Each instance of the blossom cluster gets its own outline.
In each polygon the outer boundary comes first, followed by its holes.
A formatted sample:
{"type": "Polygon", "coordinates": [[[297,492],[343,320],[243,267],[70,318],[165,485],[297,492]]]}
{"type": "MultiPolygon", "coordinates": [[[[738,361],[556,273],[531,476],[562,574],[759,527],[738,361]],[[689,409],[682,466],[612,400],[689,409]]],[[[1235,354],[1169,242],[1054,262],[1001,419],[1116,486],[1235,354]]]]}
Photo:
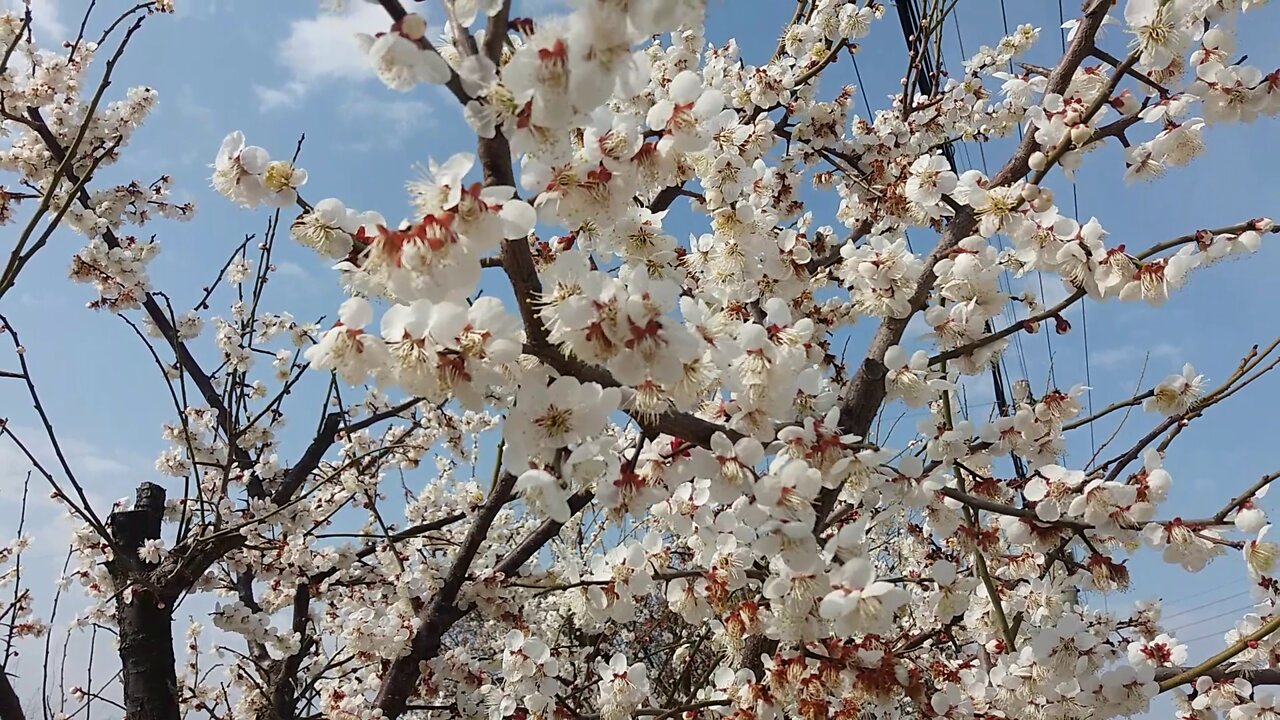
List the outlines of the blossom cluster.
{"type": "MultiPolygon", "coordinates": [[[[414,216],[394,226],[331,199],[306,207],[292,227],[295,240],[335,260],[349,293],[336,324],[305,352],[312,368],[431,401],[504,414],[500,472],[511,476],[525,516],[596,533],[586,548],[554,544],[549,564],[529,571],[532,585],[497,576],[473,581],[482,617],[466,630],[497,642],[493,655],[447,653],[427,663],[431,690],[461,709],[482,697],[491,718],[560,712],[569,678],[595,674],[601,717],[625,717],[655,700],[654,668],[626,652],[591,660],[549,627],[621,633],[634,650],[646,617],[678,640],[681,626],[710,628],[710,684],[691,697],[743,717],[891,708],[920,692],[938,717],[1087,711],[1103,718],[1140,712],[1159,689],[1158,671],[1186,664],[1186,646],[1160,628],[1158,605],[1107,613],[1068,600],[1079,587],[1108,592],[1128,585],[1122,554],[1146,546],[1193,572],[1232,546],[1243,548],[1251,578],[1267,578],[1275,560],[1261,509],[1249,498],[1214,523],[1159,519],[1172,482],[1156,449],[1139,450],[1140,470],[1066,467],[1066,435],[1082,416],[1084,386],[1018,398],[986,424],[957,419],[951,405],[962,376],[986,374],[1009,342],[992,331],[1012,310],[1026,317],[1014,331],[1071,330],[1059,308],[1045,309],[1033,293],[1011,294],[1003,279],[1035,273],[1059,278],[1069,299],[1163,302],[1194,272],[1228,255],[1256,251],[1275,224],[1265,217],[1139,252],[1109,243],[1100,220],[1069,217],[1042,181],[1057,166],[1071,178],[1088,151],[1113,136],[1124,140],[1126,178],[1150,179],[1201,154],[1206,124],[1276,113],[1280,88],[1249,68],[1222,65],[1231,51],[1228,3],[1130,2],[1123,13],[1142,82],[1121,89],[1124,69],[1080,65],[1053,88],[1048,73],[1004,71],[1040,39],[1028,25],[975,55],[929,99],[905,95],[870,118],[854,114],[855,87],[822,100],[811,73],[871,30],[883,6],[823,0],[784,32],[773,61],[748,65],[735,42],[708,46],[701,31],[701,2],[584,3],[565,21],[538,23],[495,58],[466,48],[473,17],[498,14],[501,3],[466,8],[437,45],[426,39],[426,20],[410,14],[369,45],[374,68],[392,90],[421,82],[450,83],[482,145],[500,138],[517,158],[518,188],[463,183],[476,158],[456,155],[408,185],[414,216]],[[831,352],[834,335],[863,317],[901,323],[920,315],[933,347],[910,354],[902,337],[868,360],[885,368],[880,397],[925,410],[916,453],[903,456],[850,431],[854,377],[831,352]],[[1027,138],[1021,177],[958,170],[938,148],[951,139],[1010,135],[1023,125],[1027,138]],[[719,428],[710,438],[635,437],[616,425],[623,413],[644,424],[685,413],[719,428]],[[475,299],[486,257],[512,277],[519,313],[487,294],[475,299]],[[908,230],[965,227],[942,255],[913,249],[908,230]],[[839,197],[832,225],[819,225],[804,199],[802,179],[839,197]],[[915,634],[953,640],[953,650],[926,649],[931,665],[923,676],[902,640],[915,634]],[[708,228],[681,241],[670,205],[683,195],[708,228]],[[1082,537],[1089,550],[1074,570],[1054,570],[1052,556],[1082,537]],[[584,493],[606,514],[596,531],[577,517],[584,493]],[[603,540],[612,522],[643,531],[636,539],[603,540]],[[1196,68],[1184,91],[1165,90],[1188,61],[1196,68]],[[1002,480],[999,459],[1013,455],[1018,477],[1002,480]],[[897,527],[891,559],[880,538],[897,527]],[[1228,540],[1232,522],[1250,541],[1228,540]],[[778,648],[758,658],[760,638],[778,648]],[[669,45],[645,38],[671,30],[669,45]],[[373,331],[378,301],[390,303],[373,331]]],[[[1206,397],[1206,380],[1189,366],[1138,400],[1161,417],[1181,418],[1206,397]]],[[[397,609],[378,619],[406,629],[374,644],[401,655],[411,627],[397,609]]],[[[330,696],[348,698],[358,688],[341,682],[330,696]]],[[[265,153],[241,165],[262,175],[265,153]]],[[[694,664],[688,644],[671,656],[694,664]]],[[[243,190],[218,188],[243,204],[243,190]]]]}
{"type": "MultiPolygon", "coordinates": [[[[908,90],[865,118],[857,112],[859,88],[821,85],[889,11],[877,1],[811,0],[781,32],[775,53],[757,66],[735,41],[709,43],[702,0],[580,0],[566,18],[531,22],[496,0],[448,0],[446,34],[392,1],[385,32],[357,38],[376,75],[394,92],[440,84],[460,102],[478,152],[452,155],[407,183],[408,216],[397,222],[338,198],[305,199],[306,171],[231,132],[213,157],[212,187],[236,206],[294,212],[288,236],[329,263],[344,299],[324,328],[259,305],[274,243],[236,250],[218,279],[237,289],[228,314],[150,313],[145,334],[169,343],[179,361],[165,375],[184,382],[198,369],[185,349],[207,338],[218,360],[202,396],[165,427],[156,470],[193,488],[165,510],[173,542],[149,540],[136,552],[149,582],[173,582],[218,548],[185,589],[219,598],[210,622],[250,648],[227,676],[237,695],[220,699],[199,686],[200,629],[190,630],[181,701],[188,710],[225,702],[234,716],[265,716],[284,686],[329,718],[386,718],[412,711],[447,717],[901,717],[1120,717],[1144,712],[1157,693],[1174,690],[1178,718],[1247,720],[1276,710],[1276,698],[1243,673],[1277,664],[1276,545],[1266,540],[1265,480],[1205,518],[1168,517],[1175,470],[1165,467],[1167,446],[1202,412],[1270,368],[1255,350],[1219,388],[1190,366],[1096,415],[1087,416],[1084,385],[1032,394],[1033,377],[1004,394],[1002,357],[1017,333],[1072,331],[1063,313],[1077,301],[1161,303],[1222,259],[1258,251],[1276,224],[1263,216],[1149,245],[1111,241],[1101,219],[1072,217],[1049,187],[1108,141],[1123,147],[1115,173],[1150,181],[1205,152],[1204,127],[1280,114],[1280,78],[1234,60],[1233,24],[1262,3],[1237,0],[1140,0],[1088,3],[1056,68],[1020,64],[1042,39],[1038,27],[1019,25],[919,95],[908,90]],[[1156,602],[1097,609],[1080,595],[1127,589],[1129,559],[1145,550],[1181,573],[1198,571],[1233,549],[1258,604],[1226,637],[1233,665],[1200,668],[1156,602]],[[1152,435],[1114,458],[1070,456],[1069,434],[1113,411],[1141,406],[1152,435]],[[310,378],[327,386],[320,430],[297,459],[288,459],[286,397],[310,378]],[[1001,169],[957,168],[950,146],[1017,136],[1020,146],[1001,169]],[[992,415],[960,413],[961,387],[994,374],[1001,397],[992,415]],[[921,418],[908,439],[879,425],[906,406],[921,418]],[[864,354],[841,347],[857,322],[878,328],[864,354]],[[1025,276],[1061,289],[1053,303],[1023,289],[1025,276]],[[1106,23],[1121,25],[1121,41],[1098,34],[1106,23]]],[[[73,278],[94,284],[100,306],[123,312],[156,303],[145,267],[159,245],[116,232],[153,214],[190,215],[167,201],[167,181],[91,192],[67,220],[89,240],[73,261],[73,278]]],[[[137,602],[146,584],[121,585],[114,543],[90,526],[76,534],[74,580],[96,601],[84,621],[111,623],[111,602],[137,602]]],[[[48,126],[67,143],[89,47],[61,59],[29,51],[54,86],[16,83],[22,103],[65,108],[48,126]]],[[[92,149],[123,144],[154,98],[137,91],[87,123],[92,149]]],[[[45,137],[23,131],[0,157],[35,186],[53,181],[45,137]]],[[[0,39],[23,43],[8,15],[0,39]]]]}

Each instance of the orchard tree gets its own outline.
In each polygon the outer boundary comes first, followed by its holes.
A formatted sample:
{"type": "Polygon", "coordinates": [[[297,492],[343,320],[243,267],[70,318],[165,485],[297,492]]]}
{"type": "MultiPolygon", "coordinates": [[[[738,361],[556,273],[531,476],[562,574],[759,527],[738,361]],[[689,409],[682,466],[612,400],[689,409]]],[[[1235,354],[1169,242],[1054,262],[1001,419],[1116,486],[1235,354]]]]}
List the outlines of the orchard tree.
{"type": "Polygon", "coordinates": [[[84,236],[69,269],[104,320],[117,315],[148,348],[176,414],[161,430],[170,444],[133,502],[95,508],[53,429],[20,328],[2,321],[13,350],[2,381],[25,388],[44,435],[2,430],[78,523],[64,584],[90,598],[78,624],[110,632],[119,652],[118,685],[77,687],[69,704],[43,683],[43,707],[24,707],[10,661],[15,641],[47,631],[20,570],[25,536],[4,550],[2,720],[87,716],[88,708],[130,720],[454,717],[523,718],[1106,718],[1140,713],[1169,692],[1182,720],[1275,718],[1280,668],[1275,555],[1257,499],[1278,474],[1234,480],[1202,518],[1171,518],[1162,511],[1178,469],[1162,467],[1166,450],[1196,420],[1277,366],[1279,340],[1248,350],[1234,373],[1215,385],[1191,368],[1088,415],[1082,385],[1032,394],[1033,377],[1006,388],[998,362],[1019,334],[1071,330],[1063,312],[1079,304],[1159,303],[1222,258],[1255,251],[1276,226],[1268,218],[1204,218],[1214,228],[1110,244],[1104,220],[1070,216],[1045,184],[1109,143],[1124,147],[1111,171],[1143,183],[1204,153],[1204,128],[1280,113],[1280,75],[1244,64],[1232,30],[1262,10],[1260,0],[1089,0],[1078,12],[1056,65],[1022,64],[1043,31],[1023,24],[944,73],[940,37],[954,1],[798,0],[771,57],[745,57],[736,43],[708,44],[706,0],[576,0],[567,18],[541,24],[513,14],[511,0],[441,0],[443,27],[428,27],[425,8],[384,0],[385,32],[356,37],[389,92],[448,90],[476,136],[475,151],[434,160],[383,208],[410,207],[406,219],[306,195],[305,147],[262,149],[236,130],[211,149],[213,187],[231,203],[270,214],[267,233],[236,246],[208,288],[160,290],[147,271],[161,241],[139,229],[154,217],[189,219],[194,208],[170,200],[168,188],[203,177],[108,185],[94,176],[117,161],[157,98],[144,86],[107,100],[113,70],[134,33],[168,2],[146,2],[60,48],[35,46],[30,12],[0,17],[3,168],[19,178],[0,198],[14,240],[0,282],[3,303],[59,227],[84,236]],[[1240,577],[1263,598],[1212,657],[1191,657],[1152,602],[1099,609],[1091,600],[1128,585],[1128,557],[1158,553],[1173,573],[1198,571],[1217,556],[1241,554],[1240,577]],[[348,297],[323,325],[271,307],[272,250],[282,236],[313,250],[348,297]],[[902,93],[867,118],[854,113],[855,87],[818,87],[823,72],[850,62],[866,34],[907,32],[902,93]],[[1125,449],[1071,461],[1068,438],[1141,407],[1145,432],[1125,449]],[[955,168],[952,147],[961,142],[1013,148],[992,174],[955,168]],[[917,436],[889,448],[875,423],[905,405],[927,413],[917,436]],[[998,406],[988,419],[960,417],[958,388],[967,382],[994,382],[998,406]],[[1065,289],[1050,307],[1000,281],[1031,273],[1065,289]],[[854,322],[875,329],[864,348],[846,346],[854,322]],[[315,429],[300,447],[289,441],[285,421],[315,429]],[[912,352],[911,323],[929,332],[927,349],[912,352]]]}

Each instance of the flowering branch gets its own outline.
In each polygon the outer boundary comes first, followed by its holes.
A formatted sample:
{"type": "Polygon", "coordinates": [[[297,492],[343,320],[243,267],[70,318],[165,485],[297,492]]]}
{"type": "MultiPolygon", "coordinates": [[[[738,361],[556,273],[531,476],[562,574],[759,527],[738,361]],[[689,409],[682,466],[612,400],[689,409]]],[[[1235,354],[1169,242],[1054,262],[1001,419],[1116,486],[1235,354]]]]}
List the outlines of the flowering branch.
{"type": "MultiPolygon", "coordinates": [[[[1131,64],[1123,70],[1127,75],[1154,90],[1163,98],[1167,98],[1172,94],[1168,89],[1151,78],[1148,74],[1135,70],[1131,64]]],[[[1095,46],[1091,51],[1092,56],[1118,69],[1124,66],[1125,62],[1095,46]]]]}
{"type": "MultiPolygon", "coordinates": [[[[412,211],[401,225],[335,198],[303,198],[299,150],[278,158],[232,131],[215,154],[211,183],[241,208],[270,208],[266,235],[241,242],[193,307],[155,287],[146,270],[159,241],[131,232],[153,213],[182,220],[192,209],[166,200],[170,180],[93,188],[155,100],[145,89],[105,108],[78,96],[93,48],[84,25],[69,53],[36,49],[29,17],[0,16],[6,68],[3,165],[21,176],[19,193],[0,192],[0,222],[25,201],[45,202],[0,285],[10,288],[29,255],[64,225],[86,236],[70,274],[97,293],[90,307],[119,314],[145,344],[175,409],[155,468],[182,491],[169,502],[159,484],[142,483],[133,506],[77,530],[68,578],[92,597],[84,623],[118,630],[123,705],[132,720],[272,714],[282,720],[437,714],[666,720],[696,713],[845,716],[878,709],[943,717],[1044,714],[1054,696],[1101,720],[1141,713],[1163,682],[1235,673],[1235,655],[1192,667],[1155,606],[1099,612],[1078,594],[1127,587],[1126,559],[1145,547],[1190,572],[1234,548],[1258,590],[1280,590],[1260,496],[1280,473],[1263,476],[1210,517],[1159,519],[1173,480],[1162,455],[1192,421],[1280,365],[1280,341],[1253,351],[1217,390],[1190,368],[1088,413],[1081,385],[1057,390],[998,362],[1008,340],[1055,319],[1082,299],[1161,302],[1198,267],[1258,249],[1275,224],[1265,218],[1170,239],[1135,255],[1109,244],[1101,220],[1068,217],[1041,183],[1057,165],[1070,175],[1108,136],[1119,139],[1127,179],[1152,179],[1202,152],[1204,125],[1280,114],[1280,79],[1230,59],[1233,7],[1127,0],[1123,61],[1097,46],[1111,1],[1089,0],[1057,63],[1011,71],[1040,40],[1040,29],[1022,23],[943,73],[942,34],[953,0],[895,8],[908,48],[903,86],[880,110],[850,85],[824,89],[817,82],[886,15],[881,2],[798,2],[770,60],[756,65],[737,42],[708,42],[707,2],[579,2],[565,22],[513,18],[508,0],[445,1],[442,39],[405,0],[377,0],[388,26],[356,38],[379,80],[397,92],[444,85],[478,138],[473,152],[436,160],[406,186],[412,211]],[[336,270],[347,298],[322,327],[267,310],[280,228],[336,270]],[[1069,432],[1143,405],[1156,428],[1114,459],[1073,462],[1069,432]],[[219,595],[214,626],[244,639],[211,676],[197,624],[187,629],[187,664],[175,662],[174,610],[186,597],[219,595]],[[1061,276],[1070,294],[1047,310],[1003,286],[1007,271],[1061,276]],[[1017,133],[1020,140],[995,173],[955,167],[956,150],[1017,133]],[[281,450],[306,375],[318,381],[299,454],[290,463],[281,450]],[[961,379],[991,375],[996,411],[959,413],[961,379]],[[901,449],[883,446],[901,429],[878,424],[900,403],[923,416],[901,449]],[[932,347],[911,353],[902,344],[918,313],[932,330],[932,347]],[[839,347],[848,325],[878,321],[869,345],[839,347]],[[501,268],[512,293],[481,290],[484,268],[501,268]],[[487,488],[476,476],[496,434],[498,458],[487,488]],[[1006,327],[995,317],[1022,303],[1029,318],[1006,327]],[[1155,91],[1139,99],[1119,85],[1132,79],[1155,91]],[[202,334],[217,355],[197,362],[202,334]],[[231,316],[205,317],[225,297],[231,316]],[[991,610],[966,609],[984,591],[991,610]]],[[[74,706],[114,696],[90,681],[74,706]]],[[[1275,634],[1256,641],[1257,658],[1274,655],[1275,634]]],[[[1241,690],[1223,711],[1263,702],[1241,690]]],[[[24,613],[25,587],[0,620],[24,613]]],[[[37,455],[5,428],[38,473],[37,455]]]]}
{"type": "Polygon", "coordinates": [[[1258,642],[1280,629],[1280,614],[1273,617],[1255,631],[1243,637],[1220,652],[1193,667],[1178,672],[1172,676],[1159,680],[1160,691],[1165,692],[1185,683],[1193,681],[1204,673],[1208,671],[1223,665],[1258,642]]]}
{"type": "MultiPolygon", "coordinates": [[[[929,359],[929,365],[935,365],[970,354],[976,350],[1008,337],[1020,331],[1034,327],[1046,320],[1060,316],[1062,312],[1087,295],[1083,289],[1077,289],[1071,294],[1050,308],[965,345],[938,353],[929,359]]],[[[1243,232],[1263,230],[1271,233],[1280,232],[1280,227],[1273,226],[1270,220],[1256,219],[1210,230],[1200,230],[1152,245],[1134,257],[1139,262],[1165,251],[1191,243],[1201,243],[1218,235],[1237,235],[1243,232]]]]}
{"type": "MultiPolygon", "coordinates": [[[[885,380],[888,370],[882,360],[889,348],[899,343],[911,318],[926,304],[936,278],[935,267],[963,239],[969,236],[978,224],[971,209],[962,208],[947,227],[938,243],[925,259],[923,272],[908,301],[909,311],[902,317],[885,318],[876,332],[841,409],[841,428],[848,433],[865,437],[886,395],[885,380]]],[[[1046,93],[1061,93],[1067,86],[1092,47],[1093,39],[1105,19],[1109,2],[1091,0],[1072,43],[1048,80],[1046,93]]],[[[1010,183],[1027,173],[1028,161],[1034,149],[1034,134],[1028,134],[1015,153],[990,182],[991,186],[996,187],[1010,183]]],[[[827,490],[823,493],[818,512],[819,524],[830,514],[838,493],[827,490]]]]}
{"type": "Polygon", "coordinates": [[[385,717],[398,718],[404,711],[420,673],[419,664],[432,657],[438,652],[444,634],[464,614],[455,603],[476,554],[479,550],[499,510],[506,502],[515,485],[516,477],[508,473],[495,473],[495,479],[489,498],[473,522],[456,555],[452,566],[440,590],[435,593],[431,602],[419,613],[420,627],[414,635],[409,653],[396,660],[387,671],[374,703],[385,717]]]}

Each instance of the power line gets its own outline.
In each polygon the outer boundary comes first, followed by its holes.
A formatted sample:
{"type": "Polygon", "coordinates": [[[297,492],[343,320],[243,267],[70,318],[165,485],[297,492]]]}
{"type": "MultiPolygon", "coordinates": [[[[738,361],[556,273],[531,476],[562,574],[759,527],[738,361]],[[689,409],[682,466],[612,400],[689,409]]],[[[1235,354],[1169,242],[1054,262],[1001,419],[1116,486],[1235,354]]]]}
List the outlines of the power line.
{"type": "Polygon", "coordinates": [[[1193,621],[1172,629],[1167,632],[1174,633],[1189,629],[1225,617],[1238,614],[1256,607],[1257,603],[1251,603],[1219,613],[1209,617],[1193,621]]]}
{"type": "MultiPolygon", "coordinates": [[[[1045,330],[1044,334],[1048,356],[1048,375],[1050,385],[1056,386],[1055,372],[1054,370],[1052,333],[1045,330]]],[[[1010,33],[1005,0],[1000,0],[1000,7],[1004,34],[1008,37],[1010,33]]],[[[1039,289],[1039,298],[1043,301],[1046,295],[1043,273],[1036,270],[1036,276],[1039,289]]],[[[1021,123],[1017,123],[1016,127],[1020,144],[1024,138],[1021,123]]],[[[1007,63],[1010,75],[1015,74],[1012,56],[1007,63]]]]}
{"type": "MultiPolygon", "coordinates": [[[[1022,378],[1029,379],[1029,373],[1023,341],[1021,333],[1014,333],[1014,346],[1018,356],[1022,378]]],[[[958,5],[951,10],[958,46],[963,60],[967,57],[960,24],[958,18],[958,5]]],[[[1007,269],[998,276],[998,287],[1007,296],[1012,297],[1012,280],[1007,269]]],[[[1006,318],[1006,324],[1011,325],[1019,321],[1011,303],[1005,303],[1001,309],[1001,315],[1006,318]]],[[[978,141],[977,146],[984,176],[989,176],[989,170],[985,154],[985,143],[978,141]]],[[[1003,355],[997,360],[1005,375],[1005,387],[1013,387],[1003,355]]],[[[1002,235],[997,235],[996,238],[1002,252],[1007,249],[1002,235]]],[[[968,155],[968,143],[960,143],[968,155]]],[[[968,156],[970,169],[974,168],[972,157],[968,156]]]]}
{"type": "Polygon", "coordinates": [[[1166,621],[1171,618],[1180,616],[1216,605],[1220,603],[1235,599],[1249,593],[1249,591],[1241,591],[1226,597],[1216,599],[1200,605],[1167,615],[1163,615],[1161,619],[1166,621]]]}
{"type": "MultiPolygon", "coordinates": [[[[899,0],[898,13],[905,40],[910,52],[914,41],[916,56],[920,59],[921,71],[916,78],[921,94],[930,98],[935,90],[933,60],[924,49],[928,38],[921,36],[920,17],[914,0],[909,1],[899,0]]],[[[1002,355],[996,357],[991,366],[992,384],[997,412],[1006,417],[1012,414],[1008,391],[1011,386],[1007,381],[1007,368],[1002,355]],[[1005,376],[1002,380],[1002,370],[1005,376]]],[[[958,173],[953,141],[949,140],[943,144],[942,150],[952,172],[958,173]]],[[[1009,453],[1016,476],[1020,479],[1025,479],[1027,473],[1022,458],[1015,453],[1009,453]]],[[[1008,296],[1012,295],[1008,273],[1005,269],[997,277],[999,287],[1008,296]]],[[[964,416],[968,421],[970,409],[967,398],[967,386],[962,385],[960,394],[964,416]]],[[[959,28],[958,20],[953,16],[960,48],[963,55],[963,41],[959,28]]],[[[945,60],[940,54],[937,59],[939,75],[945,68],[945,60]]],[[[989,319],[984,325],[984,332],[989,334],[995,331],[989,319]]],[[[972,158],[966,149],[970,168],[972,168],[972,158]]],[[[998,241],[1003,251],[1005,243],[1001,237],[998,241]]],[[[945,33],[945,24],[937,31],[945,33]]],[[[1007,302],[1001,311],[1008,310],[1007,302]]],[[[961,146],[965,147],[965,143],[959,139],[961,146]]]]}
{"type": "MultiPolygon", "coordinates": [[[[856,53],[851,53],[851,55],[859,92],[868,115],[867,120],[868,124],[874,123],[874,113],[869,103],[866,88],[863,82],[857,60],[856,53]]],[[[904,230],[904,236],[908,246],[908,250],[914,254],[914,250],[911,239],[908,233],[904,230]]]]}
{"type": "Polygon", "coordinates": [[[1217,632],[1213,632],[1190,639],[1182,641],[1184,644],[1188,644],[1216,637],[1221,639],[1230,628],[1227,628],[1217,632]]]}
{"type": "MultiPolygon", "coordinates": [[[[1089,415],[1093,415],[1091,368],[1087,316],[1087,302],[1081,301],[1081,322],[1084,348],[1085,374],[1086,385],[1089,389],[1086,393],[1087,406],[1089,415]]],[[[1061,26],[1066,24],[1064,8],[1062,0],[1058,0],[1058,11],[1060,23],[1060,42],[1063,54],[1066,55],[1066,28],[1061,26]]],[[[1072,180],[1071,185],[1074,218],[1078,225],[1080,218],[1078,184],[1072,180]]],[[[1097,455],[1096,432],[1095,423],[1089,423],[1089,433],[1092,455],[1097,455]]]]}
{"type": "MultiPolygon", "coordinates": [[[[1218,592],[1224,589],[1221,587],[1210,586],[1196,592],[1187,594],[1167,602],[1162,601],[1162,605],[1166,608],[1175,607],[1204,596],[1218,592]]],[[[1229,596],[1225,599],[1232,599],[1245,591],[1240,591],[1237,595],[1229,596]]]]}
{"type": "Polygon", "coordinates": [[[866,87],[863,83],[858,64],[856,53],[851,54],[859,91],[868,115],[867,122],[871,124],[874,120],[874,114],[868,100],[867,96],[866,87]]]}

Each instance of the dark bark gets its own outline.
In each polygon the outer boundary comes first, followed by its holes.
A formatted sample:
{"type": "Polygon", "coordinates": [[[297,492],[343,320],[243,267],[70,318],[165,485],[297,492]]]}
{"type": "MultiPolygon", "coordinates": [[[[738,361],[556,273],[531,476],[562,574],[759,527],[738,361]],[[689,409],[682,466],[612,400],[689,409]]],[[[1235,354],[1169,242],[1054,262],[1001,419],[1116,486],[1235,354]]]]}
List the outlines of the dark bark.
{"type": "Polygon", "coordinates": [[[421,624],[412,639],[410,652],[396,659],[387,671],[374,703],[386,718],[398,718],[406,711],[409,699],[415,690],[421,675],[418,663],[432,659],[439,652],[444,634],[467,612],[457,607],[456,601],[475,557],[486,538],[494,520],[514,489],[516,476],[504,472],[491,490],[488,500],[478,513],[460,547],[443,585],[419,614],[421,624]]]}
{"type": "Polygon", "coordinates": [[[107,522],[123,555],[110,562],[112,578],[120,592],[116,607],[125,709],[129,720],[180,720],[172,629],[172,607],[154,590],[147,571],[136,553],[147,539],[159,539],[164,510],[165,494],[162,487],[144,482],[137,491],[134,509],[113,513],[107,522]],[[130,585],[133,591],[127,601],[124,589],[130,585]]]}
{"type": "Polygon", "coordinates": [[[298,651],[283,660],[279,663],[272,693],[272,707],[277,720],[296,720],[297,675],[303,661],[312,646],[311,638],[306,634],[309,620],[311,594],[309,584],[304,581],[296,585],[293,603],[292,630],[302,636],[298,651]]]}
{"type": "Polygon", "coordinates": [[[7,675],[0,670],[0,720],[26,720],[21,702],[7,675]]]}

